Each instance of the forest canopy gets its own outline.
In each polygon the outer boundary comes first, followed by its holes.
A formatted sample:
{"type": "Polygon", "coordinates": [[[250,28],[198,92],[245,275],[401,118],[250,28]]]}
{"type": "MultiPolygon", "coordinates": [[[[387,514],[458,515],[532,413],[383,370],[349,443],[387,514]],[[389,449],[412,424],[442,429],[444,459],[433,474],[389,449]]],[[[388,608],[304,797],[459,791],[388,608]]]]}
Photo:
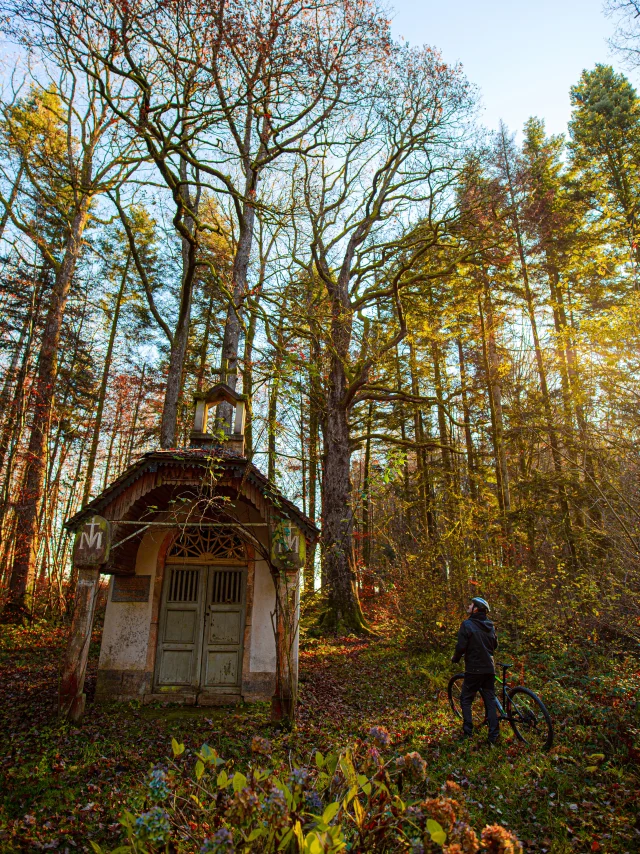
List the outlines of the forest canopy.
{"type": "MultiPolygon", "coordinates": [[[[247,395],[246,455],[321,528],[321,539],[306,559],[304,591],[322,596],[321,629],[370,632],[360,599],[382,596],[411,638],[433,644],[471,592],[482,589],[515,639],[533,606],[538,627],[640,638],[638,388],[640,101],[630,79],[606,64],[585,70],[571,90],[572,116],[565,135],[550,135],[536,116],[519,129],[479,127],[475,87],[434,48],[395,43],[382,8],[359,0],[244,2],[68,0],[2,0],[2,28],[20,56],[12,75],[4,79],[0,120],[0,235],[2,246],[0,385],[0,578],[5,620],[65,615],[70,604],[71,544],[63,523],[148,449],[185,447],[193,422],[193,394],[220,380],[247,395]]],[[[621,3],[620,49],[634,63],[640,41],[627,3],[621,3]]]]}

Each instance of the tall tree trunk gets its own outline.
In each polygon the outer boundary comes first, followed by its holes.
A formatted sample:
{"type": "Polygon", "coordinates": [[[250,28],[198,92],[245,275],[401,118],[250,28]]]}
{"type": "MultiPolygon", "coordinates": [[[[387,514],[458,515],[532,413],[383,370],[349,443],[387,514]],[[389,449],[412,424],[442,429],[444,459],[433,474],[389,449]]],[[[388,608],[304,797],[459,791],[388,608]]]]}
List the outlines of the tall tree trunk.
{"type": "MultiPolygon", "coordinates": [[[[441,365],[442,358],[439,343],[432,335],[430,344],[434,377],[434,383],[440,448],[442,468],[442,478],[444,497],[444,507],[447,519],[447,527],[450,529],[455,526],[457,513],[451,445],[447,420],[448,417],[444,405],[444,386],[441,365]]],[[[442,538],[438,556],[441,572],[444,579],[449,583],[453,571],[457,569],[457,561],[455,557],[455,549],[450,546],[448,539],[442,538]]],[[[458,577],[456,572],[453,577],[458,577]]]]}
{"type": "Polygon", "coordinates": [[[443,478],[445,489],[446,503],[450,518],[449,522],[453,522],[453,484],[452,480],[453,470],[446,411],[444,405],[444,389],[441,368],[441,358],[440,347],[433,337],[431,342],[431,352],[434,375],[434,389],[436,394],[438,426],[443,474],[443,478]]]}
{"type": "Polygon", "coordinates": [[[257,310],[251,310],[250,318],[244,343],[244,349],[242,375],[243,384],[242,388],[245,399],[245,456],[251,460],[254,452],[253,423],[253,349],[257,325],[257,310]]]}
{"type": "Polygon", "coordinates": [[[269,389],[267,423],[268,445],[268,478],[271,483],[275,483],[277,472],[277,439],[278,417],[279,393],[283,360],[284,343],[283,338],[284,308],[279,317],[276,338],[276,346],[272,371],[272,376],[269,389]]]}
{"type": "Polygon", "coordinates": [[[523,261],[523,276],[525,283],[525,299],[532,332],[536,362],[539,378],[542,399],[554,470],[557,478],[558,500],[566,539],[572,563],[576,566],[577,560],[577,555],[569,506],[564,479],[564,474],[559,440],[554,424],[554,416],[547,381],[546,374],[535,314],[535,308],[532,294],[530,288],[522,248],[520,242],[520,250],[523,261]]]}
{"type": "Polygon", "coordinates": [[[323,506],[323,538],[325,542],[324,560],[328,601],[328,608],[323,621],[324,627],[337,632],[342,630],[359,632],[366,628],[357,592],[355,571],[352,562],[353,509],[351,504],[350,447],[349,413],[345,400],[347,384],[343,361],[338,353],[332,353],[326,405],[324,439],[323,506]]]}
{"type": "Polygon", "coordinates": [[[0,578],[5,579],[10,555],[10,535],[15,528],[15,516],[9,511],[14,469],[24,425],[27,394],[27,378],[30,371],[33,331],[37,321],[37,308],[32,298],[30,314],[29,331],[15,385],[11,406],[4,425],[0,447],[3,465],[6,461],[0,501],[0,578]]]}
{"type": "Polygon", "coordinates": [[[353,558],[353,523],[352,488],[350,472],[351,454],[349,416],[350,412],[349,389],[346,366],[349,362],[354,313],[349,296],[349,271],[356,245],[350,242],[337,282],[332,276],[323,256],[320,261],[323,277],[331,298],[331,317],[330,330],[331,344],[329,368],[323,415],[323,456],[322,499],[324,552],[323,559],[328,607],[322,623],[332,631],[369,631],[359,602],[353,558]]]}
{"type": "MultiPolygon", "coordinates": [[[[57,538],[61,538],[55,522],[55,509],[58,505],[62,472],[69,452],[69,444],[64,444],[61,449],[55,470],[51,464],[45,487],[38,525],[38,530],[45,533],[39,537],[44,543],[44,548],[41,556],[37,582],[38,588],[43,589],[48,575],[49,579],[48,590],[51,586],[52,575],[55,570],[55,552],[52,547],[57,538]]],[[[35,595],[31,602],[33,615],[35,601],[35,595]]]]}
{"type": "MultiPolygon", "coordinates": [[[[73,603],[73,593],[75,589],[77,578],[77,568],[72,560],[70,573],[65,586],[61,577],[60,581],[59,594],[61,602],[64,602],[64,612],[68,617],[73,603]]],[[[90,434],[87,429],[82,437],[73,483],[79,484],[84,461],[85,450],[89,441],[90,434]]],[[[66,504],[64,518],[68,519],[81,509],[82,505],[79,499],[77,490],[71,488],[66,504]]],[[[62,555],[60,561],[63,565],[68,547],[74,541],[70,536],[60,538],[63,543],[62,555]]]]}
{"type": "MultiPolygon", "coordinates": [[[[65,503],[63,518],[65,520],[69,518],[75,511],[74,509],[77,505],[77,491],[76,487],[80,482],[84,460],[84,451],[88,440],[89,432],[87,429],[82,437],[76,465],[73,478],[71,482],[72,486],[69,490],[65,503]]],[[[58,563],[62,562],[60,557],[63,543],[67,540],[67,536],[61,536],[58,541],[57,554],[57,559],[58,563]]]]}
{"type": "MultiPolygon", "coordinates": [[[[424,532],[429,538],[432,543],[437,541],[437,527],[432,496],[432,489],[425,443],[425,434],[423,416],[419,405],[416,401],[413,405],[414,425],[414,434],[418,444],[416,452],[416,461],[419,479],[419,483],[422,525],[424,532]]],[[[419,397],[420,393],[417,372],[417,365],[415,347],[410,339],[409,344],[409,363],[411,378],[411,393],[414,398],[419,397]]]]}
{"type": "Polygon", "coordinates": [[[114,447],[117,435],[119,434],[122,411],[122,401],[120,396],[116,403],[113,425],[109,442],[105,467],[103,483],[103,491],[109,483],[109,481],[114,447]]]}
{"type": "MultiPolygon", "coordinates": [[[[317,495],[318,485],[317,480],[318,470],[319,402],[321,391],[319,387],[320,355],[320,350],[317,340],[313,339],[310,346],[309,385],[309,423],[308,504],[309,508],[308,513],[310,519],[315,523],[317,514],[317,495]]],[[[315,569],[316,545],[314,542],[307,555],[304,578],[304,588],[307,593],[314,591],[315,583],[315,569]]]]}
{"type": "Polygon", "coordinates": [[[34,574],[38,543],[37,521],[46,469],[46,456],[58,363],[58,354],[62,324],[69,292],[77,261],[81,251],[83,234],[87,222],[90,199],[84,196],[73,220],[63,259],[57,272],[40,348],[33,400],[33,421],[28,449],[26,468],[18,497],[16,511],[16,543],[9,583],[9,597],[3,616],[4,621],[19,620],[27,613],[27,591],[34,574]]]}
{"type": "Polygon", "coordinates": [[[50,529],[51,525],[51,514],[48,509],[56,506],[58,487],[63,465],[69,451],[70,441],[62,443],[65,425],[65,416],[69,399],[72,395],[74,385],[73,380],[85,320],[88,302],[85,298],[84,304],[77,328],[73,336],[74,342],[73,351],[68,364],[68,373],[62,394],[56,402],[57,426],[53,443],[49,440],[48,456],[50,461],[46,472],[43,491],[43,498],[40,508],[37,526],[38,532],[44,532],[44,536],[40,533],[40,540],[45,539],[45,548],[41,561],[40,579],[44,576],[46,565],[49,555],[49,541],[53,540],[54,536],[50,529]],[[49,518],[49,531],[45,529],[49,518]],[[53,474],[57,463],[57,475],[53,474]]]}
{"type": "Polygon", "coordinates": [[[367,433],[365,444],[364,467],[362,489],[362,559],[365,570],[369,571],[371,564],[371,507],[370,484],[371,446],[371,438],[370,436],[372,428],[374,403],[370,400],[367,413],[366,428],[367,433]]]}
{"type": "MultiPolygon", "coordinates": [[[[190,213],[185,213],[184,224],[189,236],[182,234],[181,239],[182,271],[179,310],[176,326],[171,345],[160,434],[160,444],[163,449],[171,448],[175,446],[178,417],[178,408],[183,386],[183,372],[190,331],[191,309],[198,247],[195,222],[190,213]]],[[[197,215],[201,191],[197,190],[195,199],[191,199],[187,182],[186,161],[182,158],[181,163],[182,193],[185,209],[197,215]]]]}
{"type": "Polygon", "coordinates": [[[197,376],[196,381],[196,388],[197,392],[202,392],[204,388],[204,382],[206,370],[210,333],[211,321],[213,310],[213,295],[211,295],[209,301],[206,313],[205,326],[203,337],[200,349],[200,356],[197,376]]]}
{"type": "Polygon", "coordinates": [[[565,424],[565,432],[569,443],[573,436],[573,417],[569,374],[565,347],[567,332],[562,320],[560,281],[559,272],[547,256],[548,277],[552,311],[554,321],[556,361],[560,375],[565,424]]]}
{"type": "Polygon", "coordinates": [[[259,302],[266,275],[267,263],[266,257],[262,256],[257,284],[248,303],[249,317],[244,343],[244,348],[242,370],[242,390],[245,397],[245,456],[251,460],[254,452],[253,425],[253,351],[257,327],[259,302]]]}
{"type": "Polygon", "coordinates": [[[115,299],[111,326],[103,368],[101,382],[98,394],[98,398],[92,438],[87,464],[82,502],[83,506],[87,503],[91,494],[92,482],[101,430],[103,414],[109,375],[120,312],[130,263],[130,254],[127,253],[125,265],[122,275],[119,289],[115,299]]]}
{"type": "Polygon", "coordinates": [[[0,240],[3,238],[4,232],[9,220],[13,206],[17,197],[24,170],[24,163],[21,161],[16,177],[12,186],[11,192],[0,221],[0,240]]]}
{"type": "Polygon", "coordinates": [[[307,503],[308,499],[307,490],[308,479],[307,474],[307,470],[308,462],[306,444],[306,410],[302,388],[299,388],[298,406],[299,410],[299,426],[300,457],[301,469],[301,490],[302,512],[307,517],[307,503]]]}
{"type": "MultiPolygon", "coordinates": [[[[247,289],[247,278],[254,230],[255,212],[254,206],[246,200],[255,194],[257,175],[248,168],[245,186],[245,195],[239,227],[239,237],[232,272],[232,304],[228,305],[221,355],[221,381],[226,383],[235,390],[237,382],[239,345],[241,330],[242,305],[247,289]]],[[[219,417],[224,419],[231,429],[231,409],[228,405],[219,407],[219,417]]]]}
{"type": "Polygon", "coordinates": [[[474,448],[472,439],[470,410],[468,401],[467,376],[466,366],[462,341],[458,336],[457,343],[461,384],[461,395],[463,412],[465,443],[466,447],[469,490],[469,495],[474,502],[477,497],[477,491],[474,448]]]}
{"type": "Polygon", "coordinates": [[[135,437],[140,408],[144,394],[144,384],[146,369],[146,362],[142,367],[138,391],[136,399],[127,450],[125,461],[125,469],[131,464],[135,444],[135,437]]]}
{"type": "Polygon", "coordinates": [[[562,286],[557,269],[553,266],[550,276],[550,291],[554,309],[554,322],[559,342],[559,357],[563,370],[563,397],[568,425],[573,425],[571,414],[575,416],[587,480],[585,487],[589,499],[587,503],[587,516],[596,527],[600,527],[602,519],[597,503],[598,499],[596,474],[593,456],[589,445],[588,426],[582,401],[582,389],[576,352],[572,342],[571,330],[566,313],[562,286]]]}
{"type": "MultiPolygon", "coordinates": [[[[403,465],[403,501],[401,525],[403,530],[407,532],[411,535],[413,526],[412,515],[412,507],[410,483],[409,463],[408,454],[405,453],[403,465]]],[[[401,438],[403,442],[403,448],[407,448],[406,412],[404,401],[399,401],[398,406],[401,438]]],[[[397,344],[395,350],[395,355],[397,386],[399,392],[403,392],[403,381],[399,348],[397,344]]]]}
{"type": "Polygon", "coordinates": [[[8,448],[9,442],[14,426],[14,411],[13,406],[17,401],[20,390],[19,386],[20,382],[21,367],[25,360],[21,358],[26,341],[27,354],[29,349],[31,336],[30,331],[33,321],[33,304],[27,313],[12,354],[10,363],[5,374],[3,386],[0,395],[0,411],[3,419],[2,430],[0,434],[0,477],[3,471],[5,458],[8,448]]]}
{"type": "MultiPolygon", "coordinates": [[[[26,380],[29,370],[29,364],[32,353],[31,349],[33,340],[34,330],[39,319],[40,297],[45,276],[39,277],[32,290],[31,298],[26,321],[24,351],[13,389],[13,396],[9,405],[9,380],[13,378],[8,375],[3,392],[8,394],[2,399],[2,407],[5,419],[0,437],[0,475],[3,469],[7,452],[13,441],[17,441],[17,432],[21,432],[26,380]]],[[[0,508],[1,518],[4,504],[0,508]]]]}
{"type": "Polygon", "coordinates": [[[511,536],[511,501],[509,472],[504,437],[504,430],[502,404],[502,393],[499,358],[495,340],[495,323],[492,304],[488,287],[485,282],[484,300],[487,314],[487,321],[485,325],[485,316],[481,296],[478,297],[478,306],[481,329],[483,357],[490,411],[491,429],[491,436],[494,452],[498,504],[501,512],[505,534],[511,536]]]}

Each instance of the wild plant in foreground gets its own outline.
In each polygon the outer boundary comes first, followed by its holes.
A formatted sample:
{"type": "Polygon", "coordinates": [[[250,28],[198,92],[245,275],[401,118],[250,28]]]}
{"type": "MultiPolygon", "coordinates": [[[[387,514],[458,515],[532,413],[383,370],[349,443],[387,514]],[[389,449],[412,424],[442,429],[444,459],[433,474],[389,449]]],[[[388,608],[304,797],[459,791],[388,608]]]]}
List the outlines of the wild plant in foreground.
{"type": "MultiPolygon", "coordinates": [[[[256,764],[245,774],[229,769],[229,764],[205,743],[195,756],[195,765],[187,758],[184,745],[172,739],[173,755],[169,772],[158,766],[152,769],[146,788],[150,808],[136,817],[128,812],[121,819],[127,842],[116,850],[122,854],[150,854],[162,851],[214,854],[290,852],[294,854],[330,854],[347,850],[354,852],[393,852],[471,854],[481,851],[493,854],[521,854],[523,848],[512,833],[499,825],[486,826],[479,837],[471,825],[461,787],[449,780],[438,797],[423,798],[428,763],[416,752],[384,759],[379,749],[390,746],[389,733],[382,727],[373,727],[366,740],[359,740],[342,752],[315,753],[313,766],[292,766],[288,771],[265,769],[256,764]]],[[[269,756],[272,747],[267,740],[257,735],[252,742],[252,752],[257,758],[269,756]]],[[[104,854],[99,845],[91,842],[95,854],[104,854]]]]}

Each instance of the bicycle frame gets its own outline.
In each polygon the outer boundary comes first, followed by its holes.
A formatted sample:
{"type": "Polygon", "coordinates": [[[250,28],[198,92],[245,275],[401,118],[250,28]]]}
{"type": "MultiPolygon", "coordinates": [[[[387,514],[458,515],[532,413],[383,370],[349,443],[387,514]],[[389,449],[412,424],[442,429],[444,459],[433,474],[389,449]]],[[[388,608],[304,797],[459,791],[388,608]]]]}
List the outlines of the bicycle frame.
{"type": "Polygon", "coordinates": [[[502,668],[502,678],[496,675],[496,679],[502,685],[502,704],[496,692],[496,703],[499,713],[498,717],[499,721],[508,720],[508,716],[505,708],[508,702],[507,693],[506,672],[513,665],[509,664],[498,664],[498,666],[502,668]]]}

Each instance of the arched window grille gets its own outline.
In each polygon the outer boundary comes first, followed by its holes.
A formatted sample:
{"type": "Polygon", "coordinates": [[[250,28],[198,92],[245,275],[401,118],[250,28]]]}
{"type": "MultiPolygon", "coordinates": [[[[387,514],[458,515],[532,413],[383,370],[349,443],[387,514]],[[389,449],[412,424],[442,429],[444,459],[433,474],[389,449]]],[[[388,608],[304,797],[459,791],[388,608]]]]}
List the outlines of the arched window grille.
{"type": "Polygon", "coordinates": [[[203,562],[217,560],[244,561],[246,557],[245,544],[237,533],[231,529],[212,527],[197,528],[193,527],[185,527],[174,542],[169,552],[168,557],[171,561],[196,560],[203,562]]]}

